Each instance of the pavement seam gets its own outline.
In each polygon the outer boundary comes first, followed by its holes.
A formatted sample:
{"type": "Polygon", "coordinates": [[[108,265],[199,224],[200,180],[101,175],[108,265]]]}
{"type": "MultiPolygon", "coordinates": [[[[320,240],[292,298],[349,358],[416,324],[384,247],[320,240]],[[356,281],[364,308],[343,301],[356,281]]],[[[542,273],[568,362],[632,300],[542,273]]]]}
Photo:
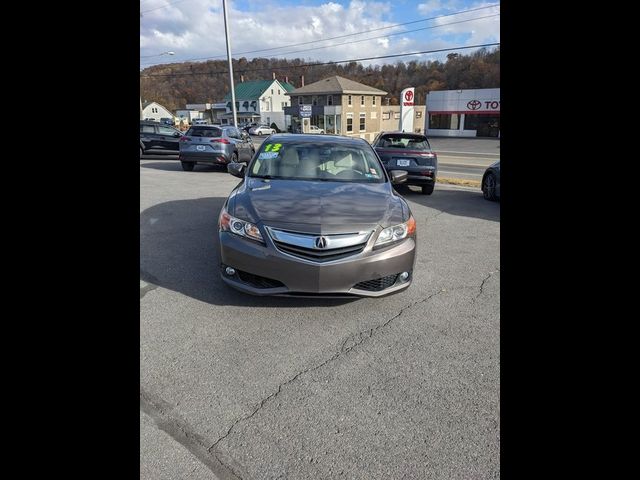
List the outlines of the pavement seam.
{"type": "Polygon", "coordinates": [[[223,462],[216,453],[211,451],[206,445],[202,437],[193,432],[184,422],[173,416],[168,411],[173,407],[161,399],[152,397],[152,395],[140,388],[140,409],[151,418],[159,429],[167,434],[175,441],[185,448],[213,473],[215,478],[221,480],[242,480],[242,477],[231,467],[223,462]]]}
{"type": "Polygon", "coordinates": [[[344,354],[349,352],[362,343],[373,336],[375,332],[387,326],[394,320],[400,317],[406,310],[429,300],[438,294],[448,291],[443,288],[421,300],[413,302],[401,309],[398,313],[381,324],[370,329],[351,336],[344,342],[340,350],[333,355],[328,359],[317,365],[299,372],[291,378],[278,386],[277,391],[264,398],[250,414],[238,419],[231,425],[226,434],[217,439],[209,448],[210,451],[229,435],[239,423],[250,419],[272,399],[278,396],[283,387],[291,383],[304,374],[317,370],[334,361],[344,354]],[[348,347],[345,346],[349,339],[357,336],[358,340],[348,347]]]}

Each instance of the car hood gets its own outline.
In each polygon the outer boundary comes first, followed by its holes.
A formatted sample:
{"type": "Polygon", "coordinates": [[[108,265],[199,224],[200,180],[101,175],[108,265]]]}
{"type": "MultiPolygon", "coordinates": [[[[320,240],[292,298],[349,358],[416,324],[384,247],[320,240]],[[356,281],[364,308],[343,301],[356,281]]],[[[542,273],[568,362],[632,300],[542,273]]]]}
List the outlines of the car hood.
{"type": "Polygon", "coordinates": [[[262,223],[281,228],[299,229],[313,233],[321,233],[344,232],[346,226],[350,230],[371,228],[379,225],[384,227],[404,222],[408,217],[408,209],[402,199],[394,193],[389,183],[358,183],[293,180],[260,179],[247,177],[243,183],[229,197],[229,213],[239,218],[258,224],[262,223]]]}

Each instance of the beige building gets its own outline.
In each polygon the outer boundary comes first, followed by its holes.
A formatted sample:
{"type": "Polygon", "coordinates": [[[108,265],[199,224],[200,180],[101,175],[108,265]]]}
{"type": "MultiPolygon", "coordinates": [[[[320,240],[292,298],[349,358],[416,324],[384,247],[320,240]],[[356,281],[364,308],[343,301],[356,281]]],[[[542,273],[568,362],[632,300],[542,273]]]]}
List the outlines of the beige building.
{"type": "Polygon", "coordinates": [[[292,132],[299,131],[308,132],[311,125],[315,125],[326,133],[357,137],[372,141],[381,130],[382,112],[382,101],[387,92],[338,76],[334,76],[301,87],[287,93],[291,98],[291,106],[285,108],[285,114],[289,120],[285,122],[292,132]]]}
{"type": "MultiPolygon", "coordinates": [[[[381,131],[396,131],[400,130],[401,109],[401,105],[384,105],[381,110],[381,120],[380,125],[381,131]]],[[[414,112],[413,129],[414,133],[425,133],[425,124],[426,106],[422,105],[414,105],[414,112]]]]}

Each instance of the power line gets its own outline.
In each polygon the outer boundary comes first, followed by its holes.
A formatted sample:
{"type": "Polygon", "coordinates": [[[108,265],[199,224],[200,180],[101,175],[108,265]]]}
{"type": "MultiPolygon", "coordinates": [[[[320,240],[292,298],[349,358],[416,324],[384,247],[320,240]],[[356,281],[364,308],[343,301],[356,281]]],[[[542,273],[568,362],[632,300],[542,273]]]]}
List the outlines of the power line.
{"type": "MultiPolygon", "coordinates": [[[[493,17],[500,16],[500,12],[496,14],[487,15],[470,19],[462,20],[436,25],[405,31],[392,33],[368,38],[335,44],[328,45],[306,49],[297,50],[286,52],[280,52],[276,54],[281,56],[306,52],[328,48],[353,44],[377,39],[391,37],[389,36],[403,35],[436,28],[457,24],[465,23],[493,17]]],[[[150,65],[154,63],[141,63],[141,65],[150,65]]]]}
{"type": "Polygon", "coordinates": [[[407,31],[391,33],[384,35],[337,44],[323,46],[307,49],[277,53],[277,55],[285,55],[299,53],[328,48],[353,44],[397,35],[402,35],[435,28],[478,20],[498,16],[501,14],[494,14],[476,18],[432,26],[407,31]]]}
{"type": "Polygon", "coordinates": [[[171,2],[163,6],[139,12],[142,14],[165,8],[175,4],[180,3],[185,1],[187,0],[176,0],[178,1],[171,2]]]}
{"type": "MultiPolygon", "coordinates": [[[[310,67],[317,66],[355,62],[371,60],[377,60],[381,59],[432,53],[461,50],[475,48],[480,48],[492,46],[499,46],[500,42],[491,43],[441,49],[420,51],[407,53],[395,54],[373,57],[359,58],[355,59],[334,61],[313,63],[297,65],[288,65],[284,67],[273,67],[254,69],[243,69],[243,73],[261,71],[310,67]]],[[[192,75],[206,75],[227,74],[229,71],[210,71],[206,72],[179,72],[168,74],[151,74],[141,75],[141,78],[164,77],[189,76],[192,75]]]]}
{"type": "MultiPolygon", "coordinates": [[[[389,25],[390,26],[381,27],[343,35],[321,39],[274,47],[263,49],[240,52],[236,52],[235,55],[241,55],[251,53],[256,53],[270,51],[322,42],[326,41],[339,39],[393,28],[406,25],[413,24],[466,13],[495,7],[501,5],[499,3],[489,5],[475,8],[436,16],[423,19],[389,25]]],[[[199,60],[206,60],[226,57],[226,54],[212,56],[193,58],[184,60],[184,62],[199,60]]]]}

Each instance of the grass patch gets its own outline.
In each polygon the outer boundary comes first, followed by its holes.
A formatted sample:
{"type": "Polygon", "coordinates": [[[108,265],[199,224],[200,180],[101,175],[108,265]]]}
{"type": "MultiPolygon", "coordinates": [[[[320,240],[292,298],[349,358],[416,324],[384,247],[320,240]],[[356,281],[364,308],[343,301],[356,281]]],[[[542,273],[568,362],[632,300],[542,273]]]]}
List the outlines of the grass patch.
{"type": "Polygon", "coordinates": [[[436,183],[456,185],[481,188],[481,181],[477,180],[470,180],[457,178],[443,177],[436,177],[436,183]]]}

